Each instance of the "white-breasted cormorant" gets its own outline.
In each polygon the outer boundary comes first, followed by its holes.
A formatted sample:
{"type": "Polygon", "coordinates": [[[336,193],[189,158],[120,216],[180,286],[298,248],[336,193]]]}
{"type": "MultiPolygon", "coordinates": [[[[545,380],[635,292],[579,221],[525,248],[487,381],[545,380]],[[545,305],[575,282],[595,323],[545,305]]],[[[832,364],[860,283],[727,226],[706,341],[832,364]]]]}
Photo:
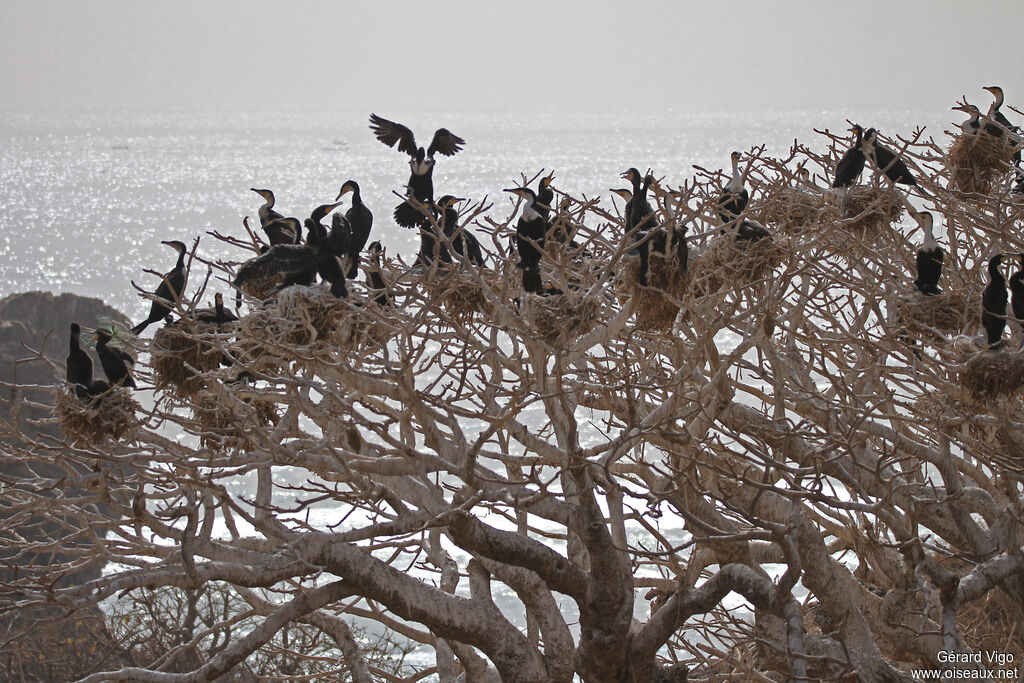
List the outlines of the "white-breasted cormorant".
{"type": "Polygon", "coordinates": [[[876,129],[870,128],[865,132],[862,146],[866,157],[871,160],[879,171],[884,173],[889,179],[896,183],[912,186],[917,186],[917,182],[905,163],[891,150],[878,142],[876,129]]]}
{"type": "Polygon", "coordinates": [[[854,143],[844,154],[836,166],[835,176],[831,188],[849,187],[855,183],[862,173],[865,163],[865,157],[862,143],[863,129],[855,123],[850,129],[856,136],[854,143]]]}
{"type": "Polygon", "coordinates": [[[66,381],[73,386],[76,393],[79,397],[88,394],[88,389],[92,379],[93,364],[88,352],[81,347],[80,338],[80,325],[76,322],[72,322],[70,326],[69,353],[66,359],[66,381]]]}
{"type": "Polygon", "coordinates": [[[130,369],[134,364],[134,359],[127,352],[120,348],[107,345],[112,340],[112,332],[101,328],[95,331],[96,342],[95,347],[103,369],[111,386],[137,387],[130,373],[130,369]]]}
{"type": "Polygon", "coordinates": [[[356,277],[360,260],[360,255],[368,240],[373,222],[373,214],[363,203],[358,183],[350,179],[343,184],[336,199],[340,200],[345,194],[352,193],[352,205],[345,215],[350,227],[350,239],[347,254],[349,260],[347,276],[350,280],[356,277]]]}
{"type": "Polygon", "coordinates": [[[966,135],[977,135],[983,129],[986,134],[998,138],[1004,136],[1006,129],[987,119],[983,122],[981,118],[980,110],[974,105],[965,103],[951,108],[953,110],[961,111],[968,114],[970,118],[960,125],[961,131],[966,135]]]}
{"type": "Polygon", "coordinates": [[[936,295],[942,293],[938,286],[944,259],[944,252],[935,239],[933,231],[933,215],[929,212],[923,211],[912,215],[924,231],[924,237],[916,255],[917,279],[913,282],[918,291],[925,295],[936,295]]]}
{"type": "Polygon", "coordinates": [[[749,199],[749,194],[744,185],[743,178],[739,168],[740,152],[735,151],[731,153],[732,175],[730,179],[723,188],[717,203],[718,214],[723,223],[736,219],[744,211],[749,199]]]}
{"type": "MultiPolygon", "coordinates": [[[[516,245],[520,260],[517,266],[524,269],[538,268],[541,257],[541,251],[548,228],[548,224],[537,210],[536,203],[536,196],[533,190],[526,187],[520,187],[503,190],[524,199],[523,210],[516,227],[516,245]]],[[[539,271],[537,277],[539,281],[539,271]]]]}
{"type": "Polygon", "coordinates": [[[161,243],[170,246],[178,252],[178,257],[174,268],[163,275],[162,281],[154,293],[156,297],[152,302],[148,317],[143,321],[131,329],[132,333],[138,335],[149,325],[160,320],[167,318],[170,314],[174,304],[181,297],[185,284],[186,273],[184,262],[185,254],[187,249],[184,243],[176,240],[162,241],[161,243]]]}
{"type": "MultiPolygon", "coordinates": [[[[390,147],[394,147],[410,156],[411,175],[407,187],[412,196],[421,203],[428,206],[433,200],[432,174],[435,162],[434,155],[438,153],[447,156],[452,156],[461,150],[466,141],[442,127],[436,131],[428,148],[417,147],[412,131],[404,125],[370,114],[370,127],[377,139],[390,147]]],[[[429,222],[423,212],[406,201],[395,208],[394,216],[396,223],[404,227],[413,227],[429,222]]]]}
{"type": "Polygon", "coordinates": [[[388,287],[381,273],[381,259],[385,250],[379,241],[374,241],[368,247],[370,259],[370,264],[366,271],[370,297],[380,308],[388,308],[393,307],[393,299],[388,287]]]}
{"type": "Polygon", "coordinates": [[[990,280],[983,293],[981,321],[986,333],[986,340],[989,348],[999,348],[1002,344],[1002,335],[1006,325],[1007,303],[1008,297],[1005,278],[1000,271],[1000,266],[1005,255],[997,254],[988,262],[988,271],[990,280]]]}

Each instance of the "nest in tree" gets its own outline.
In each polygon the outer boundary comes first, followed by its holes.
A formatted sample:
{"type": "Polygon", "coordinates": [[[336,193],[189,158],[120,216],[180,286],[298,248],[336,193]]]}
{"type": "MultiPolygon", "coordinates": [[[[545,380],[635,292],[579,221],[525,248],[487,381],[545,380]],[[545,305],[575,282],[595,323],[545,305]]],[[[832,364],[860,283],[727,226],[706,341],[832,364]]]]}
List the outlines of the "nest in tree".
{"type": "Polygon", "coordinates": [[[951,146],[947,155],[947,163],[954,186],[962,192],[986,194],[990,191],[993,181],[1000,177],[1013,162],[1013,157],[1018,148],[1013,143],[1008,135],[996,137],[983,131],[975,135],[959,135],[951,146]]]}
{"type": "Polygon", "coordinates": [[[1013,397],[1024,387],[1024,354],[1018,351],[995,350],[979,353],[968,361],[960,377],[961,386],[974,397],[982,400],[1000,397],[1013,397]]]}
{"type": "Polygon", "coordinates": [[[581,291],[544,296],[527,293],[523,295],[523,316],[533,331],[548,345],[558,348],[567,348],[577,339],[591,331],[597,325],[603,306],[595,297],[584,297],[581,291]]]}
{"type": "Polygon", "coordinates": [[[884,230],[889,229],[900,219],[904,207],[902,195],[893,186],[857,185],[842,190],[838,190],[833,194],[831,203],[827,204],[822,217],[822,224],[827,226],[826,238],[835,247],[846,248],[852,240],[859,242],[870,242],[884,230]]]}
{"type": "Polygon", "coordinates": [[[637,327],[645,330],[660,331],[670,329],[678,313],[683,299],[690,287],[690,268],[683,270],[675,249],[666,254],[658,250],[652,250],[648,259],[647,287],[641,286],[639,279],[641,263],[639,257],[631,257],[626,262],[621,281],[633,302],[634,317],[637,327]]]}
{"type": "Polygon", "coordinates": [[[203,387],[204,381],[200,374],[217,369],[223,357],[223,352],[214,338],[218,331],[216,324],[198,322],[190,320],[179,320],[174,323],[160,328],[154,336],[150,348],[155,387],[183,399],[191,398],[203,387]]]}
{"type": "Polygon", "coordinates": [[[132,433],[139,423],[135,412],[141,409],[139,405],[131,396],[128,389],[114,388],[98,396],[82,399],[67,391],[57,391],[55,409],[63,434],[72,440],[92,443],[109,439],[119,440],[132,433]]]}
{"type": "Polygon", "coordinates": [[[254,432],[277,425],[279,418],[275,403],[265,398],[240,398],[228,391],[220,396],[208,391],[200,391],[192,402],[192,411],[198,430],[201,446],[214,450],[232,450],[246,447],[251,441],[251,436],[254,432]]]}
{"type": "Polygon", "coordinates": [[[825,195],[791,187],[784,187],[767,195],[756,207],[751,207],[748,211],[754,218],[762,223],[775,227],[778,231],[790,235],[798,235],[814,228],[823,217],[825,206],[825,195]]]}
{"type": "MultiPolygon", "coordinates": [[[[464,321],[471,319],[475,313],[486,313],[490,308],[480,282],[475,274],[459,269],[457,264],[449,267],[440,263],[438,269],[424,278],[423,285],[429,290],[428,295],[430,299],[440,305],[452,318],[464,321]]],[[[490,271],[484,269],[479,273],[483,279],[493,275],[490,271]]]]}
{"type": "Polygon", "coordinates": [[[769,278],[775,268],[783,262],[792,249],[792,243],[788,238],[778,235],[757,240],[739,239],[728,233],[713,237],[695,256],[691,253],[690,265],[691,283],[689,292],[696,300],[727,288],[740,289],[769,278]]]}
{"type": "Polygon", "coordinates": [[[351,310],[352,305],[348,300],[335,297],[326,286],[318,285],[306,286],[294,285],[285,288],[258,310],[240,319],[237,325],[238,337],[245,342],[256,342],[266,348],[282,345],[309,345],[318,340],[327,338],[337,325],[340,319],[351,310]]]}
{"type": "Polygon", "coordinates": [[[927,296],[916,291],[899,297],[895,302],[897,318],[906,332],[916,334],[929,333],[941,339],[947,334],[957,334],[968,328],[972,329],[980,323],[979,307],[975,296],[964,291],[948,291],[937,295],[927,296]]]}
{"type": "Polygon", "coordinates": [[[398,311],[390,308],[382,308],[373,303],[353,308],[340,318],[326,340],[335,346],[354,351],[375,349],[385,346],[389,340],[395,336],[405,322],[398,311]]]}

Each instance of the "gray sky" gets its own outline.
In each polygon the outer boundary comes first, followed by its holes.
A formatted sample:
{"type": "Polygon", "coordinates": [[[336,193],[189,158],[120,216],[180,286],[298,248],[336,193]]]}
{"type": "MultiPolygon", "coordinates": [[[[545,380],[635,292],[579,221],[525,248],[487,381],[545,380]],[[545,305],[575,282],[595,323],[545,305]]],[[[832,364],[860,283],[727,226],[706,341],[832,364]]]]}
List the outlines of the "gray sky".
{"type": "Polygon", "coordinates": [[[947,107],[963,92],[985,109],[990,99],[980,86],[1002,84],[1010,103],[1024,103],[1024,48],[1020,37],[1024,7],[1022,0],[971,3],[960,0],[837,2],[735,0],[731,2],[490,2],[469,0],[347,3],[322,0],[288,4],[263,0],[185,2],[2,0],[0,22],[5,28],[0,52],[0,109],[41,110],[72,108],[128,109],[296,107],[314,109],[406,110],[575,109],[634,110],[692,107],[715,109],[885,107],[904,109],[947,107]]]}

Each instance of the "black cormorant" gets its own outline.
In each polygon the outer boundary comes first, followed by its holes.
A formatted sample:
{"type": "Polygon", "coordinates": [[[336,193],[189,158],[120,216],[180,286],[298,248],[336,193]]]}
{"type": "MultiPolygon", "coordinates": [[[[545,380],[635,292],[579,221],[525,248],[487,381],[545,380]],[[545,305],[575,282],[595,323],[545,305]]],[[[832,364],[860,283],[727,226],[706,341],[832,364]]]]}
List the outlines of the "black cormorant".
{"type": "Polygon", "coordinates": [[[66,381],[73,386],[76,394],[80,397],[88,393],[88,389],[92,379],[93,363],[88,353],[80,345],[80,325],[76,322],[72,322],[70,326],[69,353],[66,359],[66,381]]]}
{"type": "Polygon", "coordinates": [[[923,211],[912,215],[924,231],[924,237],[916,256],[917,279],[913,282],[918,291],[925,295],[936,295],[942,293],[938,286],[944,259],[944,252],[935,239],[933,232],[933,215],[929,212],[923,211]]]}
{"type": "Polygon", "coordinates": [[[148,318],[131,329],[131,333],[138,335],[149,325],[160,320],[167,318],[170,314],[174,304],[182,296],[186,275],[184,261],[186,250],[185,244],[179,241],[173,240],[160,242],[178,251],[178,257],[174,268],[163,275],[162,281],[154,293],[156,297],[152,302],[148,318]]]}
{"type": "Polygon", "coordinates": [[[223,302],[223,296],[220,291],[215,294],[215,305],[213,309],[207,308],[197,310],[195,314],[195,319],[201,322],[215,324],[219,326],[238,321],[238,317],[233,313],[225,308],[223,302]]]}
{"type": "Polygon", "coordinates": [[[242,286],[248,282],[255,281],[283,279],[279,289],[293,285],[311,285],[318,273],[324,281],[331,283],[330,292],[341,299],[348,295],[343,271],[337,257],[328,249],[316,244],[304,244],[300,245],[276,245],[263,254],[247,261],[240,266],[232,284],[238,289],[236,305],[240,305],[242,286]]]}
{"type": "Polygon", "coordinates": [[[862,173],[865,163],[865,156],[862,147],[862,141],[863,129],[855,123],[850,130],[856,134],[855,142],[844,154],[836,166],[835,177],[832,184],[832,188],[848,187],[854,184],[862,173]]]}
{"type": "Polygon", "coordinates": [[[1014,317],[1024,331],[1024,253],[1017,254],[1020,264],[1019,269],[1010,276],[1009,281],[1009,288],[1011,295],[1011,307],[1014,317]]]}
{"type": "Polygon", "coordinates": [[[872,160],[877,169],[882,172],[893,182],[917,187],[917,182],[906,165],[894,152],[877,141],[877,132],[874,128],[870,128],[864,133],[863,146],[865,156],[872,160]]]}
{"type": "Polygon", "coordinates": [[[719,216],[723,223],[736,219],[744,211],[749,199],[749,194],[744,186],[743,179],[738,166],[741,154],[735,151],[731,153],[732,175],[720,194],[717,204],[719,216]]]}
{"type": "Polygon", "coordinates": [[[134,364],[134,359],[122,348],[107,346],[113,337],[111,332],[102,328],[95,331],[96,342],[95,347],[103,369],[111,386],[137,387],[130,373],[130,369],[134,364]]]}
{"type": "Polygon", "coordinates": [[[1000,110],[1004,100],[1004,94],[1001,86],[988,86],[983,88],[994,96],[995,100],[990,106],[986,115],[996,123],[1011,131],[1015,131],[1016,129],[1000,110]]]}
{"type": "Polygon", "coordinates": [[[649,232],[643,229],[633,232],[633,220],[631,216],[635,217],[634,206],[634,194],[630,189],[621,188],[609,190],[622,198],[626,202],[624,210],[626,235],[628,236],[632,231],[632,247],[628,253],[639,255],[640,265],[637,279],[639,284],[644,287],[648,286],[649,258],[649,232]]]}
{"type": "Polygon", "coordinates": [[[1007,302],[1008,298],[1005,279],[999,269],[1005,254],[998,254],[991,258],[988,264],[988,272],[991,280],[984,290],[982,298],[982,310],[981,321],[986,333],[986,340],[989,348],[999,348],[1002,344],[1002,335],[1006,325],[1007,302]]]}
{"type": "Polygon", "coordinates": [[[466,258],[474,265],[480,267],[485,265],[482,249],[476,236],[465,226],[459,227],[458,222],[458,211],[454,205],[465,200],[449,195],[445,195],[438,200],[437,206],[440,211],[438,221],[454,252],[466,258]]]}
{"type": "Polygon", "coordinates": [[[540,179],[538,185],[538,189],[536,193],[536,211],[546,220],[548,220],[552,207],[553,209],[554,192],[551,187],[554,177],[553,171],[540,179]]]}
{"type": "Polygon", "coordinates": [[[304,224],[307,231],[307,243],[314,244],[320,244],[326,241],[328,234],[328,229],[323,224],[323,219],[341,204],[333,203],[318,206],[312,212],[309,218],[306,219],[304,224]]]}
{"type": "Polygon", "coordinates": [[[381,265],[380,260],[383,254],[384,249],[379,241],[374,241],[369,245],[368,250],[370,257],[370,264],[366,271],[371,298],[381,308],[393,307],[392,296],[381,273],[381,265]]]}
{"type": "MultiPolygon", "coordinates": [[[[541,257],[541,251],[548,227],[547,223],[537,210],[535,193],[531,189],[524,187],[503,190],[525,199],[522,213],[517,224],[516,235],[516,244],[520,259],[517,266],[524,269],[538,268],[541,257]]],[[[539,281],[539,272],[537,277],[539,281]]]]}
{"type": "Polygon", "coordinates": [[[767,238],[771,239],[771,232],[762,224],[754,220],[745,218],[740,223],[736,232],[736,240],[743,240],[756,241],[767,238]]]}
{"type": "Polygon", "coordinates": [[[360,255],[367,241],[371,231],[373,220],[373,214],[363,203],[358,183],[353,180],[348,180],[341,187],[336,201],[346,194],[352,193],[352,205],[345,215],[349,225],[351,234],[347,254],[349,260],[347,276],[351,280],[356,277],[360,260],[360,255]]]}
{"type": "Polygon", "coordinates": [[[627,233],[636,229],[645,230],[653,226],[654,222],[654,212],[647,198],[647,193],[654,176],[650,174],[642,178],[637,168],[631,168],[619,176],[631,183],[632,189],[625,208],[626,228],[627,233]]]}
{"type": "MultiPolygon", "coordinates": [[[[438,153],[447,156],[452,156],[461,150],[466,141],[444,128],[438,129],[435,133],[430,145],[426,150],[417,146],[412,131],[404,125],[370,114],[370,127],[377,139],[390,147],[396,147],[410,156],[411,175],[407,187],[412,196],[421,203],[429,206],[433,199],[432,174],[435,162],[434,155],[438,153]]],[[[423,212],[406,201],[395,208],[394,216],[396,223],[404,227],[413,227],[429,222],[423,212]]]]}
{"type": "Polygon", "coordinates": [[[271,190],[252,188],[250,189],[264,198],[265,204],[257,211],[261,227],[267,236],[271,246],[282,244],[295,244],[301,242],[301,224],[296,218],[288,218],[273,209],[275,202],[274,194],[271,190]]]}

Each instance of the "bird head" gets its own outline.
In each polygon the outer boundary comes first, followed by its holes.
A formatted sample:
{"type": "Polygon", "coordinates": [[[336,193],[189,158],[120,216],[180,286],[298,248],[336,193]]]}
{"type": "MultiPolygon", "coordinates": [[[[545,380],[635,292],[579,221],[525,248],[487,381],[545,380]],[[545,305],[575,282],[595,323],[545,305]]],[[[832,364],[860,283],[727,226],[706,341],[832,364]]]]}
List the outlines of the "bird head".
{"type": "Polygon", "coordinates": [[[161,241],[161,243],[169,246],[176,250],[180,254],[184,254],[186,250],[186,245],[180,241],[174,240],[168,241],[161,241]]]}
{"type": "Polygon", "coordinates": [[[627,171],[620,175],[620,178],[625,179],[633,183],[638,183],[641,177],[639,171],[635,168],[629,168],[627,171]]]}
{"type": "Polygon", "coordinates": [[[353,192],[358,193],[359,187],[357,183],[353,180],[348,180],[342,185],[337,197],[335,201],[339,200],[346,194],[353,192]]]}
{"type": "Polygon", "coordinates": [[[554,172],[555,171],[551,171],[548,175],[541,178],[538,185],[542,188],[548,187],[553,181],[555,177],[554,172]]]}
{"type": "Polygon", "coordinates": [[[502,191],[511,193],[524,199],[531,200],[531,201],[536,199],[536,195],[531,189],[524,187],[516,187],[518,188],[505,189],[502,191]]]}
{"type": "Polygon", "coordinates": [[[312,221],[318,222],[321,220],[342,204],[339,202],[322,205],[313,210],[311,217],[312,221]]]}
{"type": "Polygon", "coordinates": [[[997,101],[1001,101],[1004,96],[1003,91],[1001,87],[996,85],[991,86],[985,86],[983,89],[991,93],[995,97],[997,101]]]}
{"type": "Polygon", "coordinates": [[[451,195],[443,195],[437,202],[438,206],[443,209],[447,209],[451,208],[456,204],[465,200],[462,198],[455,197],[451,195]]]}
{"type": "Polygon", "coordinates": [[[80,334],[80,325],[76,322],[72,322],[70,326],[70,330],[72,337],[78,338],[80,334]]]}
{"type": "Polygon", "coordinates": [[[374,241],[367,247],[368,251],[372,254],[381,254],[385,251],[382,245],[379,241],[374,241]]]}
{"type": "Polygon", "coordinates": [[[741,153],[738,151],[733,151],[730,156],[732,162],[734,163],[738,163],[741,158],[741,153]]]}
{"type": "Polygon", "coordinates": [[[855,123],[850,126],[849,130],[848,128],[849,132],[857,134],[858,133],[863,133],[863,130],[860,125],[855,123]]]}
{"type": "Polygon", "coordinates": [[[250,188],[251,190],[259,195],[267,201],[274,201],[274,193],[268,189],[264,189],[250,188]]]}
{"type": "Polygon", "coordinates": [[[616,189],[614,188],[609,190],[620,197],[624,200],[628,202],[632,199],[632,192],[630,189],[620,188],[616,189]]]}
{"type": "Polygon", "coordinates": [[[964,112],[971,115],[980,114],[980,112],[976,106],[968,103],[964,103],[952,107],[951,110],[955,110],[964,112]]]}
{"type": "Polygon", "coordinates": [[[220,292],[216,292],[215,295],[215,305],[219,307],[223,307],[223,294],[220,292]]]}
{"type": "Polygon", "coordinates": [[[105,344],[111,340],[113,336],[111,331],[103,328],[98,328],[94,331],[93,340],[99,341],[105,344]]]}

